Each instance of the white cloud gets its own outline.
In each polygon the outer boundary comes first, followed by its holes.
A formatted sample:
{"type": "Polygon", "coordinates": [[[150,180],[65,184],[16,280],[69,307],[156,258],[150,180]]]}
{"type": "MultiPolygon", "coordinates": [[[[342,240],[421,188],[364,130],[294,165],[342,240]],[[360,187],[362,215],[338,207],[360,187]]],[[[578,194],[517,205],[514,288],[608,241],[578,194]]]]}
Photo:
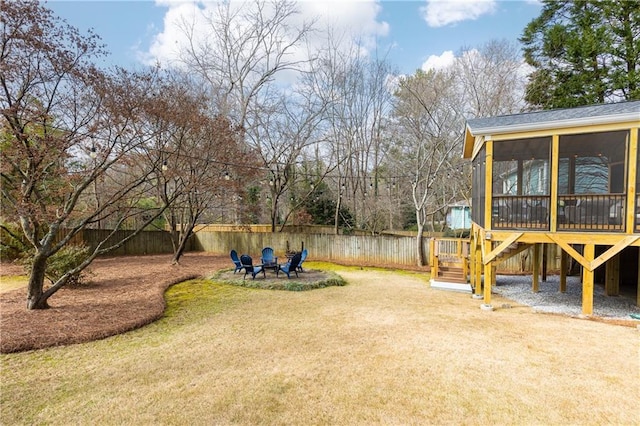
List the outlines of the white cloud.
{"type": "Polygon", "coordinates": [[[347,30],[353,34],[368,36],[386,36],[389,31],[389,23],[377,21],[377,17],[382,9],[377,0],[355,1],[302,1],[298,2],[298,6],[301,12],[302,16],[308,19],[315,18],[318,20],[318,28],[323,29],[328,26],[332,26],[342,30],[347,30]]]}
{"type": "Polygon", "coordinates": [[[466,20],[474,20],[485,14],[494,12],[498,3],[494,0],[427,0],[427,4],[420,9],[427,24],[431,27],[440,27],[466,20]]]}
{"type": "Polygon", "coordinates": [[[432,70],[440,70],[444,69],[448,67],[454,63],[455,57],[453,51],[444,51],[440,56],[432,55],[422,64],[421,69],[425,71],[432,70]]]}
{"type": "MultiPolygon", "coordinates": [[[[299,27],[304,21],[314,20],[317,31],[311,34],[307,44],[312,48],[318,48],[323,45],[326,38],[326,31],[329,27],[337,34],[344,35],[344,43],[348,40],[357,39],[366,51],[374,48],[378,37],[383,37],[389,34],[389,24],[377,19],[382,8],[377,0],[339,1],[326,0],[322,1],[298,1],[297,6],[300,13],[289,23],[299,27]]],[[[168,8],[165,14],[163,28],[156,34],[148,52],[142,52],[140,56],[147,63],[169,63],[175,59],[179,50],[187,41],[183,29],[185,22],[191,25],[198,42],[206,42],[209,31],[203,15],[217,7],[218,1],[204,1],[156,0],[156,6],[168,8]]],[[[232,0],[231,4],[239,7],[249,7],[248,2],[241,0],[232,0]]],[[[297,58],[301,58],[306,52],[298,51],[293,53],[297,58]]]]}

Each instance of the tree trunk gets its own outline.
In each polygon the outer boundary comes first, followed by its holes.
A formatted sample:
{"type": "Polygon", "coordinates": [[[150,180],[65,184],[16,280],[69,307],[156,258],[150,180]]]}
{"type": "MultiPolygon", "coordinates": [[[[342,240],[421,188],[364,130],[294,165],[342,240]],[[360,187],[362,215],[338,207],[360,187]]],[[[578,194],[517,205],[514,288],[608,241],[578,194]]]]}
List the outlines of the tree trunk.
{"type": "Polygon", "coordinates": [[[40,309],[46,309],[50,307],[47,302],[49,296],[44,296],[43,289],[45,276],[46,264],[48,257],[44,256],[40,254],[36,254],[33,261],[30,274],[28,286],[27,305],[27,309],[31,310],[40,309]]]}
{"type": "Polygon", "coordinates": [[[423,243],[422,245],[423,239],[423,235],[424,225],[423,225],[420,220],[418,223],[418,227],[416,239],[417,249],[417,266],[421,267],[424,266],[424,261],[425,255],[424,257],[423,243]]]}
{"type": "Polygon", "coordinates": [[[338,200],[336,204],[335,214],[334,215],[334,234],[338,236],[339,230],[339,214],[341,206],[342,197],[339,194],[338,200]]]}
{"type": "Polygon", "coordinates": [[[179,243],[179,232],[177,226],[177,219],[174,213],[172,212],[167,216],[165,214],[165,218],[167,218],[170,225],[170,235],[173,249],[175,254],[177,252],[179,243]]]}
{"type": "Polygon", "coordinates": [[[183,229],[180,238],[179,243],[174,251],[174,255],[172,260],[172,264],[178,264],[181,257],[184,253],[188,241],[193,232],[195,226],[195,222],[190,222],[186,229],[183,229]]]}
{"type": "Polygon", "coordinates": [[[277,212],[277,208],[278,206],[274,196],[274,201],[272,202],[271,219],[271,232],[274,233],[276,232],[277,212]]]}

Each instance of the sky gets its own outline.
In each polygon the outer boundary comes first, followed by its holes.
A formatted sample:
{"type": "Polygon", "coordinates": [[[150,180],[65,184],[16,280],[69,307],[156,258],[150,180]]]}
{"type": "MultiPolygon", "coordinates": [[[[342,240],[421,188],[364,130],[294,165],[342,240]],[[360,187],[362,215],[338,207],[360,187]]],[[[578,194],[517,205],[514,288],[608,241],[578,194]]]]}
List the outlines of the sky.
{"type": "MultiPolygon", "coordinates": [[[[438,68],[447,65],[464,48],[476,48],[491,40],[506,40],[517,42],[526,24],[539,15],[542,6],[537,0],[438,0],[394,1],[352,0],[316,1],[299,1],[298,7],[303,18],[315,18],[321,27],[331,24],[360,37],[369,53],[387,57],[399,74],[412,74],[418,69],[438,68]]],[[[116,65],[133,68],[169,60],[179,37],[176,26],[177,19],[211,7],[212,1],[189,2],[181,0],[94,1],[90,0],[47,0],[46,5],[57,15],[84,32],[90,28],[100,35],[110,54],[104,61],[105,66],[116,65]]]]}

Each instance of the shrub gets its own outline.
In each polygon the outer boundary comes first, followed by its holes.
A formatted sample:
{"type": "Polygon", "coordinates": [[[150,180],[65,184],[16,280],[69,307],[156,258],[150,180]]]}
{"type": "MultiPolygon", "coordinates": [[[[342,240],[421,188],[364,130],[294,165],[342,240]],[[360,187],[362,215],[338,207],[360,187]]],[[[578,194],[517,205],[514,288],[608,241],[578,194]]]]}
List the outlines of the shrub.
{"type": "Polygon", "coordinates": [[[21,258],[28,251],[29,247],[24,244],[25,238],[21,226],[15,223],[8,223],[2,222],[0,225],[0,257],[3,261],[10,260],[15,260],[21,258]]]}
{"type": "MultiPolygon", "coordinates": [[[[67,245],[48,259],[45,275],[53,284],[66,273],[80,265],[88,256],[89,252],[89,248],[84,245],[67,245]]],[[[69,278],[67,285],[75,286],[80,285],[85,283],[86,274],[79,272],[69,278]]],[[[33,260],[33,255],[29,255],[25,260],[25,269],[30,270],[33,260]]]]}

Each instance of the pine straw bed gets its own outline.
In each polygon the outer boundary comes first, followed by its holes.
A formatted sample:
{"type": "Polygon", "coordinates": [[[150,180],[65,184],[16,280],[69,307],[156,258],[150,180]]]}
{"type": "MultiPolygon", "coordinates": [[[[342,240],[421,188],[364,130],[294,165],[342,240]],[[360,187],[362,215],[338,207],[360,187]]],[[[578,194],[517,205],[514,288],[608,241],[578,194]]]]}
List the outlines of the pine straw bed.
{"type": "MultiPolygon", "coordinates": [[[[189,253],[181,259],[180,265],[170,265],[171,255],[133,256],[96,259],[89,269],[88,284],[72,288],[63,288],[49,299],[50,310],[26,310],[26,288],[0,293],[0,353],[9,353],[91,341],[111,336],[140,327],[156,320],[162,316],[165,308],[164,293],[169,286],[190,279],[209,275],[219,269],[229,267],[231,263],[227,256],[216,256],[204,253],[189,253]]],[[[21,268],[14,265],[1,264],[0,275],[12,275],[24,273],[21,268]]]]}

